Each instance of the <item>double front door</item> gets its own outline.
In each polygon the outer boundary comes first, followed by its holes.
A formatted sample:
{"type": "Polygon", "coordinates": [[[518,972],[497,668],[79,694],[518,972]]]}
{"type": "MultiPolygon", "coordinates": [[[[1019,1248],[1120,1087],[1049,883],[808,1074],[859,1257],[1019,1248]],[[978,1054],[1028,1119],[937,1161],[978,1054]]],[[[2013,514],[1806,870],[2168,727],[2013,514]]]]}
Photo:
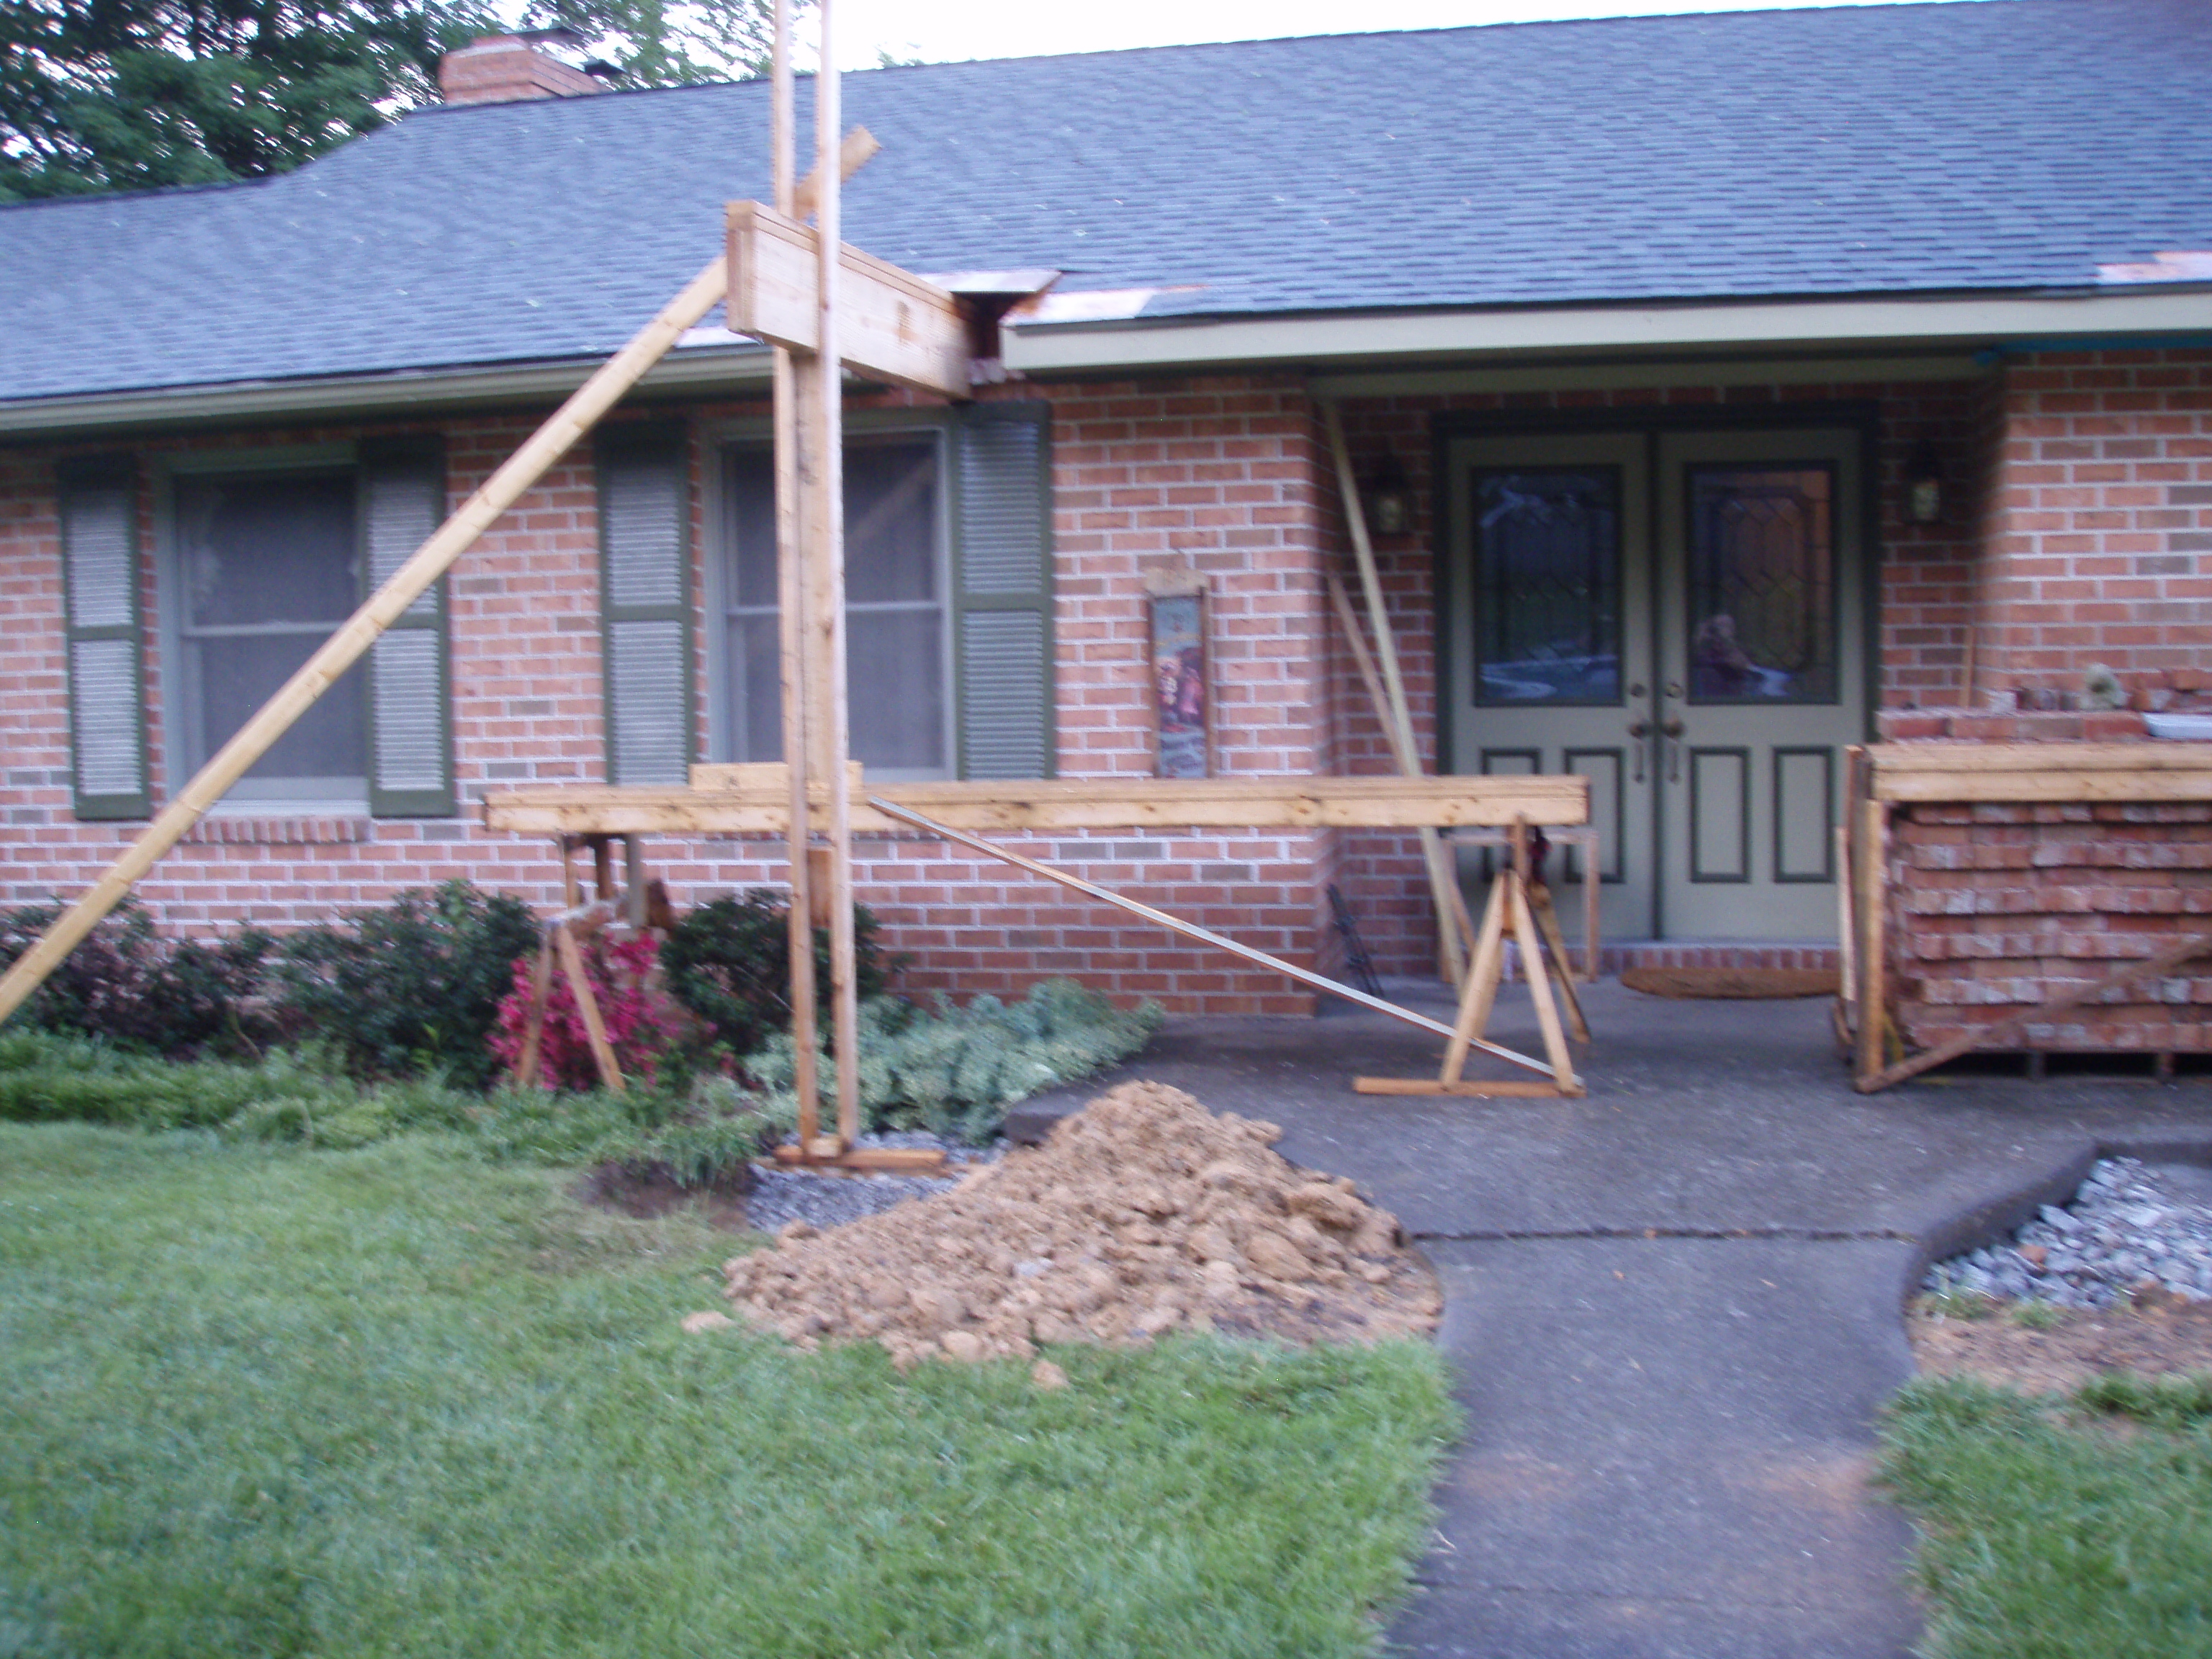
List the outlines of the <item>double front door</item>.
{"type": "MultiPolygon", "coordinates": [[[[1608,938],[1783,939],[1833,937],[1834,843],[1844,746],[1863,738],[1867,720],[1862,436],[1853,428],[1759,428],[1463,437],[1449,446],[1448,545],[1440,620],[1448,763],[1458,773],[1567,772],[1588,775],[1601,837],[1601,913],[1608,938]]],[[[1577,883],[1585,874],[1571,854],[1553,879],[1577,883]]]]}

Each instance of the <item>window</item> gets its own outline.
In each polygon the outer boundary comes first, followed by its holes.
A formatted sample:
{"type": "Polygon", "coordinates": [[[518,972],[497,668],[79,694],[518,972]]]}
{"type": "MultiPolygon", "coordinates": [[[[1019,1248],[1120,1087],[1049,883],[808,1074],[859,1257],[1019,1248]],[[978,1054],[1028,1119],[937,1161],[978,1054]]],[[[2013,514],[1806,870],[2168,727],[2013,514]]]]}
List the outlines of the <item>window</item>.
{"type": "MultiPolygon", "coordinates": [[[[410,439],[228,455],[186,455],[172,461],[159,486],[167,520],[160,574],[167,704],[164,719],[171,788],[179,787],[214,755],[435,529],[445,515],[442,456],[434,440],[410,439]]],[[[394,622],[361,662],[324,692],[232,787],[227,803],[252,811],[369,811],[381,817],[447,817],[454,812],[444,589],[441,581],[394,622]]]]}
{"type": "MultiPolygon", "coordinates": [[[[994,404],[872,425],[849,418],[845,457],[848,696],[852,755],[875,775],[896,778],[1030,778],[1049,775],[1053,764],[1049,548],[1047,534],[1047,409],[1041,404],[994,404]]],[[[714,750],[719,758],[764,762],[782,757],[781,659],[772,450],[752,434],[723,452],[718,562],[709,596],[715,653],[714,750]]]]}
{"type": "MultiPolygon", "coordinates": [[[[859,435],[847,447],[844,468],[848,702],[851,753],[867,768],[891,776],[950,776],[955,744],[951,719],[951,630],[945,575],[945,517],[938,434],[859,435]]],[[[772,760],[782,756],[780,643],[772,453],[749,445],[726,453],[726,647],[734,707],[729,711],[730,729],[742,736],[737,759],[772,760]]]]}
{"type": "MultiPolygon", "coordinates": [[[[347,471],[185,476],[176,480],[174,506],[178,699],[171,715],[176,751],[186,772],[198,770],[359,606],[364,590],[356,532],[356,478],[347,471]]],[[[368,788],[366,673],[358,666],[327,690],[246,775],[231,795],[241,800],[364,805],[368,788]]]]}

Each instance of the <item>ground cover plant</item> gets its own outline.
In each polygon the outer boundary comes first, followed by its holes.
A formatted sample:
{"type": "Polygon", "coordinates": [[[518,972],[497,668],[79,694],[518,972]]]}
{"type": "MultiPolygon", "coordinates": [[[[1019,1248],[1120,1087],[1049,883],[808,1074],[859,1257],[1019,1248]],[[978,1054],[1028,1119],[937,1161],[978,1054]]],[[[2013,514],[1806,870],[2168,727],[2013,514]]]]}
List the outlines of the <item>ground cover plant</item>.
{"type": "MultiPolygon", "coordinates": [[[[167,940],[158,936],[149,911],[128,896],[51,972],[13,1018],[21,1026],[88,1036],[140,1051],[182,1057],[254,1053],[275,1034],[273,1022],[253,1002],[274,939],[264,931],[246,927],[220,941],[167,940]]],[[[61,913],[58,903],[0,912],[0,969],[11,964],[42,936],[61,913]]]]}
{"type": "Polygon", "coordinates": [[[1885,1422],[1884,1480],[1921,1524],[1916,1575],[1930,1599],[1927,1653],[1947,1659],[2168,1659],[2212,1655],[2212,1382],[2111,1376],[2066,1395],[2034,1396],[1964,1378],[1919,1379],[1898,1395],[1885,1422]]]}
{"type": "Polygon", "coordinates": [[[82,1124],[10,1125],[0,1134],[0,1650],[19,1655],[320,1653],[358,1655],[1328,1655],[1365,1652],[1424,1536],[1426,1492],[1450,1421],[1440,1361],[1425,1344],[1304,1352],[1193,1338],[1141,1350],[1059,1349],[1070,1387],[1038,1389],[1019,1365],[919,1364],[902,1376],[872,1346],[805,1352],[735,1329],[684,1334],[679,1316],[710,1304],[728,1243],[684,1213],[642,1223],[588,1210],[565,1196],[572,1173],[482,1162],[448,1139],[416,1133],[342,1152],[228,1141],[200,1129],[139,1134],[82,1124]]]}

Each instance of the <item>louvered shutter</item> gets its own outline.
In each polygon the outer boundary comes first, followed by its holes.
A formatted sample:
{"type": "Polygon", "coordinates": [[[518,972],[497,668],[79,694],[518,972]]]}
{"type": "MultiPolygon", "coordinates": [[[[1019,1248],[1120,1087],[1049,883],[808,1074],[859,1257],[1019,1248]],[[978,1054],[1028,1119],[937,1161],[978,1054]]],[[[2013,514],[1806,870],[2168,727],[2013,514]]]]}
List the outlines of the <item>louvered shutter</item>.
{"type": "Polygon", "coordinates": [[[143,705],[142,625],[134,471],[129,457],[101,457],[65,463],[56,470],[65,584],[65,622],[74,810],[80,820],[138,819],[151,815],[143,705]]]}
{"type": "Polygon", "coordinates": [[[690,580],[688,446],[683,428],[656,425],[611,428],[598,441],[598,495],[601,561],[601,593],[609,781],[616,784],[684,783],[693,754],[690,580]]]}
{"type": "Polygon", "coordinates": [[[1055,758],[1053,675],[1048,405],[1036,403],[969,404],[955,428],[957,459],[956,602],[960,772],[964,778],[1032,779],[1054,775],[1055,758]]]}
{"type": "MultiPolygon", "coordinates": [[[[449,817],[458,811],[453,775],[446,579],[441,578],[401,616],[372,648],[369,665],[370,811],[379,817],[449,817]]],[[[363,444],[360,455],[357,501],[369,590],[381,586],[438,528],[446,515],[442,445],[430,438],[363,444]]]]}

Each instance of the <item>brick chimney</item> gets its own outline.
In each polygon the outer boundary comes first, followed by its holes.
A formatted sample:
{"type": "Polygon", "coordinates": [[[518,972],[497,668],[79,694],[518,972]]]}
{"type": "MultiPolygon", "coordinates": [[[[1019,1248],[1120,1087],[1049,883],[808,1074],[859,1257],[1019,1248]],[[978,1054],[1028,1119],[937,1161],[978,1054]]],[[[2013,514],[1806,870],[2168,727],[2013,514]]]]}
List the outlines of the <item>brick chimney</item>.
{"type": "Polygon", "coordinates": [[[556,59],[540,48],[544,42],[580,46],[585,42],[573,31],[565,28],[526,31],[477,38],[471,46],[445,53],[440,66],[440,88],[447,104],[465,105],[582,95],[597,93],[602,86],[593,76],[556,59]]]}

